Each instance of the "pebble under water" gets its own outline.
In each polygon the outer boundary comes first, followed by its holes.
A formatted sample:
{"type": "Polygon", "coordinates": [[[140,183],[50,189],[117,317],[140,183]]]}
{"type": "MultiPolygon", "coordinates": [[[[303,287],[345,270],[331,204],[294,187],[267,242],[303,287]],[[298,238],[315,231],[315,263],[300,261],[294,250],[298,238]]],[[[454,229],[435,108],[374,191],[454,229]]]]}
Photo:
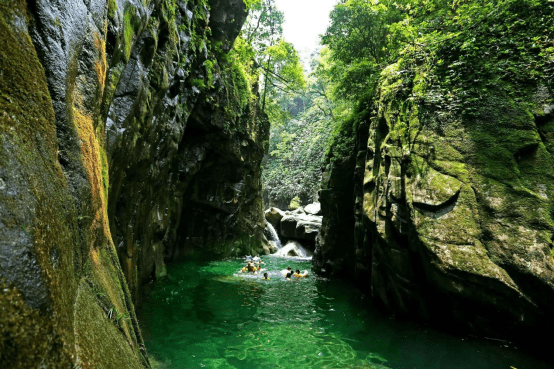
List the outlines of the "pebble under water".
{"type": "Polygon", "coordinates": [[[294,270],[310,269],[311,263],[307,261],[270,257],[264,257],[271,280],[260,280],[261,276],[236,274],[245,263],[241,259],[221,261],[173,263],[168,268],[169,277],[155,284],[145,297],[140,315],[145,342],[154,368],[349,368],[464,369],[494,368],[541,369],[551,366],[522,352],[508,343],[452,336],[417,324],[392,319],[372,309],[370,302],[356,289],[341,281],[332,281],[312,276],[305,279],[286,281],[278,272],[290,265],[294,270]]]}

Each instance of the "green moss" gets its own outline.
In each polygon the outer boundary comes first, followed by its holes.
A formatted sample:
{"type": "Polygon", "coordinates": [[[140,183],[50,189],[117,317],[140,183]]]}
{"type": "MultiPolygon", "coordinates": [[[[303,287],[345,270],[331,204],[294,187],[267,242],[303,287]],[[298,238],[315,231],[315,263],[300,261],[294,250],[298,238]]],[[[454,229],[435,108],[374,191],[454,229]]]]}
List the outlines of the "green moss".
{"type": "MultiPolygon", "coordinates": [[[[8,228],[26,227],[34,245],[28,256],[35,259],[43,273],[42,278],[48,288],[51,307],[59,316],[72,316],[72,295],[75,291],[74,268],[79,265],[78,250],[72,239],[72,228],[76,222],[76,214],[65,179],[57,160],[57,151],[55,119],[43,69],[37,56],[32,42],[21,23],[26,21],[25,3],[8,1],[9,6],[0,6],[0,70],[2,70],[0,108],[0,154],[11,164],[2,169],[8,170],[7,175],[16,168],[18,176],[22,178],[22,191],[27,192],[28,202],[24,204],[20,202],[13,203],[12,209],[18,216],[10,222],[5,222],[5,214],[1,215],[2,221],[8,228]],[[60,256],[55,268],[50,255],[56,247],[60,256]],[[34,212],[25,216],[25,209],[35,201],[37,205],[34,212]]],[[[39,367],[44,356],[51,357],[51,365],[69,368],[72,352],[71,344],[65,344],[65,337],[72,337],[71,319],[55,321],[49,316],[42,316],[39,311],[29,308],[14,286],[3,284],[0,288],[0,324],[3,328],[3,334],[0,338],[0,367],[39,367]],[[3,353],[9,351],[9,357],[3,353]]],[[[9,203],[9,199],[0,193],[0,202],[9,203]]],[[[14,276],[20,280],[26,276],[14,276]]]]}
{"type": "Polygon", "coordinates": [[[116,13],[118,9],[117,4],[117,0],[109,0],[108,5],[108,17],[110,18],[114,18],[115,14],[116,13]]]}
{"type": "Polygon", "coordinates": [[[82,283],[79,287],[76,303],[75,326],[76,344],[79,351],[79,358],[84,367],[110,367],[117,363],[129,368],[142,368],[141,357],[138,347],[132,347],[113,322],[113,320],[124,321],[124,314],[119,313],[119,320],[117,319],[118,313],[110,320],[109,316],[101,309],[97,305],[95,295],[86,283],[82,283]]]}
{"type": "Polygon", "coordinates": [[[297,196],[295,196],[290,202],[288,206],[288,207],[290,210],[294,210],[298,209],[301,205],[301,201],[299,197],[297,196]]]}
{"type": "Polygon", "coordinates": [[[101,158],[102,172],[102,184],[104,189],[105,203],[108,204],[109,179],[109,174],[108,161],[105,149],[101,146],[100,149],[101,158]]]}
{"type": "MultiPolygon", "coordinates": [[[[121,310],[134,317],[130,300],[109,235],[109,229],[95,218],[96,207],[87,190],[74,194],[69,188],[59,163],[55,118],[43,68],[25,28],[20,26],[21,19],[26,19],[24,3],[16,2],[13,6],[0,8],[0,65],[4,78],[0,79],[0,108],[3,113],[0,117],[0,157],[9,149],[9,155],[4,158],[14,161],[6,169],[17,168],[24,191],[31,198],[25,205],[15,204],[14,209],[27,209],[31,203],[36,203],[34,210],[21,224],[14,222],[13,227],[25,226],[32,236],[33,248],[29,252],[29,258],[35,258],[48,292],[48,306],[42,306],[53,312],[44,316],[13,297],[5,299],[0,295],[0,310],[8,310],[14,329],[25,331],[24,335],[17,332],[16,349],[6,365],[1,361],[7,357],[1,354],[0,367],[39,367],[47,356],[49,366],[70,368],[77,355],[75,348],[89,350],[100,347],[115,350],[106,343],[115,340],[122,350],[131,346],[138,363],[144,359],[138,349],[137,327],[128,326],[126,337],[119,332],[111,336],[113,330],[98,330],[91,308],[101,315],[101,295],[89,300],[84,308],[76,302],[79,285],[90,284],[103,287],[108,303],[121,305],[121,310]],[[91,244],[112,251],[101,261],[102,266],[109,265],[100,271],[91,258],[91,244]],[[78,329],[87,328],[85,343],[75,332],[80,319],[55,319],[60,316],[71,317],[78,316],[88,321],[78,329]],[[107,285],[117,290],[115,295],[109,296],[107,285]],[[79,196],[79,214],[75,205],[74,195],[79,196]]],[[[107,189],[107,161],[104,153],[87,164],[76,144],[74,151],[66,153],[75,166],[101,168],[101,186],[107,189]]],[[[89,367],[112,367],[117,361],[109,361],[108,356],[80,355],[81,365],[89,367]]],[[[67,131],[69,138],[78,141],[79,118],[78,109],[71,110],[67,131]]],[[[68,101],[74,102],[78,82],[71,74],[68,78],[68,101]]],[[[0,352],[4,353],[12,338],[9,329],[0,339],[0,352]]],[[[97,131],[91,130],[93,141],[86,144],[96,144],[104,127],[98,126],[97,131]]],[[[17,291],[11,285],[2,292],[17,291]]],[[[0,325],[7,327],[0,313],[0,325]]],[[[144,361],[137,366],[148,366],[144,361]]],[[[0,201],[6,201],[0,193],[0,201]]]]}
{"type": "Polygon", "coordinates": [[[124,13],[123,30],[123,37],[124,59],[126,63],[129,60],[135,34],[137,33],[141,25],[141,21],[137,14],[137,10],[134,6],[128,5],[125,9],[124,13]]]}

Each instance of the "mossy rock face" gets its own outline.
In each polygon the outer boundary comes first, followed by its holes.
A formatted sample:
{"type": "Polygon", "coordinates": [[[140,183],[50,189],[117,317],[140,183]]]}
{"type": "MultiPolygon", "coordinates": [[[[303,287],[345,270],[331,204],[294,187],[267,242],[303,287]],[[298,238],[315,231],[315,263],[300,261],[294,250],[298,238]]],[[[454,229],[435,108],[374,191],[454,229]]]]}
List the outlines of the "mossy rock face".
{"type": "Polygon", "coordinates": [[[243,2],[194,0],[185,3],[165,0],[150,3],[128,0],[60,3],[51,1],[29,2],[11,0],[0,8],[0,71],[0,310],[8,314],[1,314],[0,367],[149,367],[133,306],[140,302],[142,283],[166,275],[165,262],[181,254],[206,257],[262,253],[264,223],[261,198],[260,165],[269,132],[267,118],[257,110],[255,99],[246,101],[238,96],[246,84],[225,73],[227,66],[218,64],[210,37],[210,6],[224,18],[219,34],[230,46],[246,15],[243,2]],[[204,80],[202,88],[194,85],[193,80],[204,80]]]}
{"type": "Polygon", "coordinates": [[[543,329],[536,324],[542,320],[545,326],[552,326],[553,321],[546,312],[554,299],[554,260],[552,256],[553,204],[549,196],[553,188],[554,160],[540,136],[540,129],[532,112],[537,106],[532,96],[526,101],[517,102],[489,91],[490,95],[479,104],[481,116],[476,118],[456,116],[438,128],[407,113],[411,108],[398,111],[394,95],[378,102],[382,108],[372,121],[368,146],[373,155],[366,163],[365,188],[363,192],[363,217],[357,224],[358,232],[367,234],[356,264],[371,269],[371,285],[375,295],[390,308],[436,321],[455,320],[462,313],[466,322],[457,323],[483,333],[491,333],[517,340],[524,336],[529,339],[543,329]],[[393,256],[399,252],[410,256],[408,266],[393,256]],[[373,248],[373,258],[367,258],[373,248]],[[378,135],[385,130],[386,136],[378,135]]]}
{"type": "MultiPolygon", "coordinates": [[[[44,69],[29,35],[28,23],[33,14],[29,14],[23,3],[14,3],[0,9],[0,25],[3,35],[1,61],[3,74],[1,89],[3,96],[1,106],[3,113],[0,124],[2,172],[2,184],[0,192],[2,235],[0,278],[2,282],[0,306],[3,312],[0,366],[5,367],[66,367],[80,363],[78,348],[81,339],[75,335],[76,325],[75,315],[82,313],[76,305],[79,284],[87,283],[100,290],[110,290],[103,300],[95,295],[88,305],[104,314],[104,309],[116,306],[131,319],[123,324],[127,337],[122,348],[130,351],[136,367],[149,366],[139,348],[142,343],[127,290],[106,225],[103,205],[101,165],[96,139],[90,118],[75,119],[78,114],[66,118],[65,123],[57,121],[44,69]],[[97,266],[90,254],[111,252],[113,257],[103,266],[97,266]],[[81,144],[58,145],[60,137],[68,138],[81,144]],[[95,277],[94,269],[99,269],[103,278],[95,277]],[[66,150],[62,155],[59,151],[62,147],[66,150]]],[[[91,328],[88,334],[93,343],[108,339],[120,340],[124,336],[118,329],[106,334],[91,328]]],[[[87,93],[87,75],[83,75],[80,91],[87,93]]],[[[83,102],[79,100],[77,110],[86,108],[83,102]]],[[[90,360],[90,366],[100,366],[100,362],[90,360]]]]}
{"type": "MultiPolygon", "coordinates": [[[[349,173],[339,175],[335,164],[328,167],[320,195],[325,216],[321,236],[316,249],[315,264],[321,271],[327,265],[343,271],[389,309],[443,325],[455,326],[467,331],[532,344],[541,344],[539,337],[547,336],[554,325],[554,319],[549,311],[554,301],[554,257],[552,236],[554,232],[554,158],[552,154],[553,88],[544,81],[523,85],[514,82],[510,89],[518,92],[517,96],[504,93],[507,89],[483,88],[481,100],[473,102],[474,114],[453,111],[411,98],[416,95],[410,87],[417,84],[397,73],[399,65],[392,65],[383,74],[370,111],[359,122],[369,122],[369,126],[357,132],[351,158],[365,158],[348,166],[349,173]],[[341,229],[354,229],[343,239],[352,240],[352,248],[334,237],[341,229]],[[337,226],[348,217],[341,209],[353,211],[354,219],[337,226]],[[354,185],[344,187],[345,178],[354,178],[354,185]]],[[[462,99],[464,90],[452,91],[454,98],[462,99]]],[[[426,69],[425,62],[416,62],[416,68],[426,69]]]]}

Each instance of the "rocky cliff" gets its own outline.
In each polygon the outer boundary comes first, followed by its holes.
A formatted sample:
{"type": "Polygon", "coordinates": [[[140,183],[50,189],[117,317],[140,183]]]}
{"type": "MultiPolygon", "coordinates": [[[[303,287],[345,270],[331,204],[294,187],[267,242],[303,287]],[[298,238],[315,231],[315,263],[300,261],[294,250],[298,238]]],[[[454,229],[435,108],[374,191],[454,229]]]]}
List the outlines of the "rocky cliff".
{"type": "MultiPolygon", "coordinates": [[[[506,62],[505,54],[512,53],[516,62],[524,59],[511,49],[531,29],[527,26],[517,30],[509,20],[491,20],[486,29],[511,29],[512,45],[492,44],[492,37],[479,47],[498,51],[499,59],[493,63],[491,53],[477,52],[473,60],[450,45],[449,54],[438,54],[434,62],[410,54],[384,70],[372,100],[355,120],[345,125],[329,156],[320,197],[324,214],[322,233],[318,241],[314,263],[319,272],[342,275],[353,280],[390,311],[492,337],[536,343],[554,327],[554,321],[550,309],[554,301],[554,217],[554,160],[552,148],[553,109],[552,58],[546,53],[535,53],[534,67],[516,69],[518,76],[498,78],[489,70],[506,62]],[[461,80],[462,86],[448,90],[438,90],[449,74],[461,80]]],[[[533,16],[552,17],[552,8],[546,5],[517,10],[522,24],[531,25],[533,16]]]]}
{"type": "Polygon", "coordinates": [[[247,15],[243,0],[155,0],[151,1],[103,0],[58,2],[9,0],[0,3],[0,282],[0,367],[149,367],[133,307],[140,299],[140,285],[151,278],[165,274],[164,263],[179,255],[250,253],[261,247],[263,221],[259,164],[264,154],[262,142],[268,139],[268,122],[256,108],[255,93],[226,56],[247,15]]]}

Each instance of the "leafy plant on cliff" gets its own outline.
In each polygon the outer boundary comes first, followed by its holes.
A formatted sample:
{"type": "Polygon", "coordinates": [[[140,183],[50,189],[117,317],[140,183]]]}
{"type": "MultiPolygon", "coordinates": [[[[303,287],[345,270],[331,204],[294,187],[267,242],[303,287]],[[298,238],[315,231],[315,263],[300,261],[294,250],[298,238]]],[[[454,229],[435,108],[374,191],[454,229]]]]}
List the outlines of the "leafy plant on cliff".
{"type": "Polygon", "coordinates": [[[418,133],[407,125],[407,120],[417,116],[418,121],[440,127],[460,115],[473,119],[482,114],[482,103],[491,92],[514,99],[530,100],[541,84],[552,88],[554,65],[554,30],[550,25],[554,24],[554,4],[550,1],[529,0],[461,1],[431,0],[393,1],[342,0],[331,13],[331,24],[321,41],[329,48],[329,67],[323,71],[331,83],[332,97],[336,106],[335,115],[345,122],[349,116],[363,115],[363,111],[372,108],[373,98],[388,102],[393,96],[398,106],[391,110],[399,114],[391,138],[409,145],[418,133]],[[375,95],[378,82],[380,96],[375,95]],[[358,101],[357,107],[351,101],[358,101]]]}

